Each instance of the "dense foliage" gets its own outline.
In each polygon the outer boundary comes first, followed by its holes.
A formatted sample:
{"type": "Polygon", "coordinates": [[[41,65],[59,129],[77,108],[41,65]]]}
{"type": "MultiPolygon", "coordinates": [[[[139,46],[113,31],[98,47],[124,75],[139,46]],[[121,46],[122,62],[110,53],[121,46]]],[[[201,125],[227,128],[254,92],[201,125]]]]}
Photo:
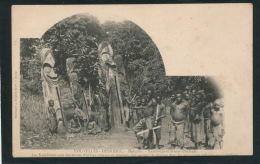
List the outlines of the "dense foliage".
{"type": "Polygon", "coordinates": [[[21,73],[24,79],[27,79],[31,81],[39,81],[40,65],[39,57],[37,59],[37,50],[43,47],[50,47],[53,51],[56,63],[56,72],[66,80],[67,79],[66,64],[66,59],[70,57],[76,58],[74,71],[79,75],[79,83],[81,83],[84,88],[90,83],[94,88],[99,77],[98,76],[98,66],[97,47],[100,42],[105,41],[109,41],[111,44],[115,55],[121,55],[125,66],[127,80],[131,93],[140,91],[144,91],[151,87],[153,89],[158,93],[164,96],[171,94],[171,92],[181,89],[182,90],[189,86],[193,88],[202,89],[208,92],[212,92],[216,95],[218,95],[217,90],[208,77],[166,77],[164,66],[160,53],[150,37],[140,28],[131,21],[116,22],[108,21],[101,25],[95,17],[84,14],[78,14],[65,19],[62,21],[56,24],[43,35],[42,40],[28,39],[21,40],[21,73]]]}
{"type": "Polygon", "coordinates": [[[160,83],[163,79],[165,77],[165,73],[164,66],[162,61],[161,56],[156,46],[151,39],[143,30],[133,23],[129,21],[119,22],[121,23],[111,22],[106,22],[101,26],[108,35],[107,40],[111,43],[115,53],[121,55],[123,59],[125,66],[127,82],[128,82],[130,90],[136,92],[141,90],[145,90],[148,88],[160,89],[162,84],[160,83]]]}
{"type": "Polygon", "coordinates": [[[43,39],[46,45],[52,49],[56,60],[56,67],[57,73],[61,75],[67,80],[66,67],[66,59],[70,57],[76,58],[74,71],[78,74],[79,80],[83,87],[87,86],[90,83],[97,80],[98,77],[97,66],[98,61],[96,53],[97,51],[97,46],[100,41],[105,35],[102,30],[98,21],[95,17],[89,15],[83,14],[79,14],[68,18],[56,24],[43,35],[43,39]]]}
{"type": "Polygon", "coordinates": [[[30,91],[35,94],[41,93],[42,91],[40,80],[41,80],[40,68],[41,66],[40,56],[36,54],[39,52],[40,44],[41,44],[39,39],[31,38],[24,38],[20,40],[20,50],[21,58],[20,67],[21,83],[21,89],[24,89],[30,91]]]}

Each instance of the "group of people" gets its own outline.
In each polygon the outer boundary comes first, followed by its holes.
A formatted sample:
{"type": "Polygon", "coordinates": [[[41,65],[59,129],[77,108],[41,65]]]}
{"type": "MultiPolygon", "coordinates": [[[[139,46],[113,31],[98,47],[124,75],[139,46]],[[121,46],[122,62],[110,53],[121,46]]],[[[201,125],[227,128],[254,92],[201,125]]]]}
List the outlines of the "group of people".
{"type": "MultiPolygon", "coordinates": [[[[222,100],[214,98],[212,93],[205,94],[203,90],[196,91],[195,89],[191,91],[187,90],[183,91],[178,91],[170,95],[170,103],[166,105],[170,110],[168,118],[169,118],[169,144],[174,148],[181,149],[185,149],[185,138],[190,138],[194,144],[196,149],[202,149],[203,147],[207,149],[222,149],[223,137],[225,132],[224,117],[224,113],[223,109],[224,105],[222,100]]],[[[153,130],[156,136],[156,142],[155,147],[160,149],[159,144],[161,138],[162,118],[166,116],[166,106],[162,102],[162,97],[153,93],[152,90],[148,90],[146,95],[139,94],[136,98],[135,104],[134,102],[131,107],[130,114],[132,111],[132,118],[134,121],[133,131],[135,132],[140,149],[145,148],[146,146],[146,139],[147,135],[139,135],[139,133],[148,129],[153,130]]]]}
{"type": "Polygon", "coordinates": [[[74,108],[74,116],[71,120],[69,126],[70,132],[75,133],[79,132],[83,129],[84,130],[89,134],[95,134],[99,133],[103,131],[107,131],[109,129],[108,124],[108,114],[107,116],[108,103],[107,101],[101,93],[95,92],[93,98],[93,100],[88,104],[91,110],[90,110],[88,114],[89,116],[88,118],[85,113],[83,111],[83,104],[81,100],[81,98],[79,94],[74,94],[74,98],[75,100],[73,104],[74,108]],[[75,121],[76,123],[77,121],[78,126],[73,126],[75,121]]]}
{"type": "Polygon", "coordinates": [[[205,94],[203,90],[199,91],[194,90],[191,92],[183,92],[179,91],[175,94],[171,95],[171,99],[172,103],[170,106],[171,123],[169,125],[170,136],[169,143],[174,147],[184,148],[184,137],[190,137],[192,142],[195,144],[195,149],[202,149],[203,143],[205,148],[210,149],[221,149],[222,147],[225,126],[224,123],[224,113],[223,109],[224,105],[221,99],[215,99],[212,93],[205,94]]]}
{"type": "MultiPolygon", "coordinates": [[[[156,148],[160,148],[159,142],[161,138],[162,124],[162,118],[166,117],[170,119],[168,124],[169,130],[169,144],[174,148],[185,149],[185,138],[190,138],[194,144],[196,149],[202,149],[203,147],[207,149],[222,149],[223,137],[225,132],[223,102],[221,99],[216,99],[212,93],[205,94],[203,90],[197,90],[192,90],[178,91],[171,94],[169,98],[163,98],[168,100],[171,102],[167,104],[162,103],[162,98],[160,94],[156,94],[151,90],[147,90],[146,94],[140,92],[131,97],[127,92],[123,92],[122,102],[125,120],[125,125],[126,129],[132,129],[136,136],[140,149],[147,147],[147,130],[152,131],[156,139],[155,146],[156,148]],[[170,109],[169,113],[166,112],[166,106],[170,109]],[[130,127],[130,121],[132,124],[130,127]]],[[[109,130],[107,109],[108,107],[108,103],[102,94],[95,93],[92,101],[90,104],[91,112],[87,118],[86,114],[82,111],[83,105],[80,95],[75,93],[74,97],[75,101],[73,102],[74,110],[74,114],[67,127],[67,130],[72,133],[79,133],[84,129],[89,134],[95,134],[109,130]]],[[[49,116],[51,134],[57,133],[57,128],[56,111],[54,108],[54,100],[49,100],[48,114],[49,116]]]]}
{"type": "MultiPolygon", "coordinates": [[[[67,125],[66,126],[68,132],[71,133],[78,133],[82,131],[84,131],[88,133],[89,134],[96,134],[101,132],[102,131],[107,131],[108,127],[107,122],[107,117],[106,106],[108,106],[106,102],[107,101],[102,100],[100,95],[96,93],[94,95],[93,100],[89,105],[91,109],[88,118],[85,112],[83,112],[83,102],[81,98],[80,94],[76,93],[75,95],[74,93],[74,100],[75,100],[72,105],[74,109],[73,116],[69,121],[67,125]]],[[[52,135],[56,133],[57,133],[57,124],[56,113],[59,109],[55,110],[54,105],[54,99],[53,101],[52,99],[48,101],[49,106],[47,112],[47,119],[49,122],[49,129],[52,135]]]]}

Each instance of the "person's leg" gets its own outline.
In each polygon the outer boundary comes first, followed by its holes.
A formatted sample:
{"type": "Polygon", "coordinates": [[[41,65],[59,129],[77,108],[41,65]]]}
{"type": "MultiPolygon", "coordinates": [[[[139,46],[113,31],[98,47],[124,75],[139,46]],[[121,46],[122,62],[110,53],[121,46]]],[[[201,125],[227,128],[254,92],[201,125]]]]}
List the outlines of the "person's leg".
{"type": "Polygon", "coordinates": [[[127,107],[123,107],[125,120],[125,123],[126,131],[128,127],[129,129],[129,122],[128,124],[129,118],[129,112],[128,114],[129,111],[127,107]]]}
{"type": "Polygon", "coordinates": [[[50,130],[52,136],[54,134],[57,127],[56,123],[57,125],[57,122],[54,116],[50,116],[49,118],[50,122],[50,126],[49,130],[50,130]]]}
{"type": "Polygon", "coordinates": [[[200,126],[199,131],[200,131],[199,135],[200,149],[202,149],[203,145],[204,142],[205,144],[206,133],[205,132],[204,125],[205,127],[204,122],[204,118],[205,117],[201,116],[201,120],[199,124],[200,124],[200,126]]]}
{"type": "Polygon", "coordinates": [[[191,122],[190,126],[191,124],[190,130],[192,131],[190,132],[191,136],[191,141],[194,142],[194,125],[193,124],[195,123],[191,122]]]}
{"type": "Polygon", "coordinates": [[[202,140],[201,137],[201,125],[199,121],[198,121],[194,123],[194,134],[195,148],[197,149],[201,149],[202,140]]]}
{"type": "Polygon", "coordinates": [[[82,130],[79,126],[78,128],[71,128],[70,131],[72,133],[78,133],[82,130]]]}
{"type": "Polygon", "coordinates": [[[142,138],[143,140],[142,136],[138,135],[136,134],[138,133],[135,133],[138,143],[139,147],[138,145],[138,149],[142,149],[144,145],[143,146],[143,142],[142,138]]]}
{"type": "Polygon", "coordinates": [[[214,150],[215,149],[221,149],[222,145],[221,141],[222,142],[221,130],[221,126],[219,125],[217,126],[213,126],[212,130],[213,128],[213,133],[215,140],[214,150]]]}
{"type": "Polygon", "coordinates": [[[209,138],[210,136],[209,131],[210,133],[209,128],[209,121],[211,120],[208,119],[204,121],[204,125],[205,135],[205,148],[208,148],[209,144],[209,138]]]}
{"type": "Polygon", "coordinates": [[[191,139],[195,146],[195,149],[198,149],[197,139],[197,135],[196,130],[197,132],[196,127],[196,122],[192,121],[191,124],[191,139]]]}
{"type": "MultiPolygon", "coordinates": [[[[82,127],[86,127],[87,121],[87,119],[83,118],[81,115],[77,114],[77,118],[79,119],[79,122],[82,127]]],[[[96,118],[96,117],[95,116],[95,118],[96,118]]]]}
{"type": "Polygon", "coordinates": [[[175,123],[174,125],[171,121],[169,124],[169,143],[173,149],[174,147],[175,149],[176,143],[176,130],[175,123]]]}
{"type": "Polygon", "coordinates": [[[145,148],[150,148],[154,146],[152,145],[154,145],[152,140],[153,134],[153,130],[150,130],[153,128],[154,122],[153,118],[151,117],[147,118],[145,120],[145,129],[150,129],[148,132],[144,133],[145,148]]]}
{"type": "Polygon", "coordinates": [[[192,124],[190,120],[190,119],[189,117],[188,130],[188,138],[191,138],[192,128],[192,124]]]}
{"type": "Polygon", "coordinates": [[[218,141],[216,141],[214,145],[214,148],[215,150],[220,149],[220,145],[218,141]]]}
{"type": "Polygon", "coordinates": [[[220,149],[224,148],[223,147],[223,141],[220,141],[219,145],[220,143],[220,149]]]}
{"type": "Polygon", "coordinates": [[[213,149],[215,142],[215,137],[214,137],[212,132],[210,132],[209,135],[208,148],[209,149],[213,149]]]}
{"type": "Polygon", "coordinates": [[[137,114],[136,115],[136,110],[133,110],[133,117],[132,115],[133,121],[134,126],[138,121],[137,114]]]}
{"type": "Polygon", "coordinates": [[[100,116],[99,120],[101,129],[104,130],[105,130],[106,126],[105,128],[106,122],[106,112],[103,108],[100,112],[100,116]]]}
{"type": "Polygon", "coordinates": [[[156,149],[160,149],[160,146],[159,145],[160,139],[157,138],[156,141],[156,149]]]}
{"type": "Polygon", "coordinates": [[[54,131],[57,135],[58,131],[58,122],[56,118],[55,119],[55,124],[54,131]]]}
{"type": "Polygon", "coordinates": [[[185,130],[184,128],[185,137],[188,137],[189,135],[189,116],[187,116],[185,123],[185,130]]]}
{"type": "Polygon", "coordinates": [[[133,132],[134,131],[139,145],[139,149],[143,148],[142,137],[142,136],[136,134],[139,132],[142,130],[143,130],[144,126],[144,122],[143,124],[144,120],[140,120],[133,128],[133,132]]]}
{"type": "Polygon", "coordinates": [[[157,149],[161,148],[159,147],[159,143],[161,138],[161,128],[155,130],[156,136],[156,149],[157,149]]]}
{"type": "Polygon", "coordinates": [[[182,150],[184,147],[184,138],[185,136],[184,135],[185,123],[180,123],[182,124],[178,124],[176,127],[176,134],[177,146],[181,148],[182,150]]]}

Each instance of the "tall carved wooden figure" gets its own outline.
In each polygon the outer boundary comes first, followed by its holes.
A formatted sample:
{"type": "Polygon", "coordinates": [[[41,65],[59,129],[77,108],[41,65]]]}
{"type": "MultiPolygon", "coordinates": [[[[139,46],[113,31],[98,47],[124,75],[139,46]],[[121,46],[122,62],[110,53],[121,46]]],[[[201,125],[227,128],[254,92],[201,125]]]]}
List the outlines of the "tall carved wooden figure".
{"type": "Polygon", "coordinates": [[[55,72],[54,69],[55,61],[51,49],[47,48],[43,48],[40,53],[41,57],[42,66],[41,69],[41,73],[42,83],[43,93],[45,105],[45,109],[47,117],[48,118],[50,117],[50,113],[48,111],[49,104],[48,103],[49,100],[53,100],[54,102],[54,108],[56,112],[56,118],[58,127],[57,128],[58,132],[63,132],[64,130],[64,125],[63,114],[61,106],[60,93],[58,85],[58,76],[55,72]]]}
{"type": "Polygon", "coordinates": [[[78,82],[77,83],[78,78],[77,73],[75,73],[73,69],[74,69],[74,64],[75,58],[71,57],[73,58],[70,58],[66,59],[66,62],[67,74],[69,77],[70,82],[70,86],[72,94],[73,96],[76,93],[81,94],[81,88],[82,88],[78,82]]]}
{"type": "Polygon", "coordinates": [[[111,126],[111,130],[115,132],[119,132],[125,129],[125,120],[122,101],[121,90],[119,79],[118,77],[117,66],[114,60],[113,59],[113,51],[111,46],[110,43],[106,42],[102,42],[98,47],[98,55],[100,63],[100,72],[99,70],[100,75],[101,83],[105,86],[107,94],[108,96],[109,94],[109,119],[111,126]]]}
{"type": "MultiPolygon", "coordinates": [[[[91,91],[89,91],[89,93],[86,92],[88,91],[84,89],[78,82],[78,76],[76,72],[74,71],[75,63],[74,64],[75,58],[73,57],[70,58],[67,58],[66,61],[67,74],[69,78],[70,83],[70,87],[72,95],[73,97],[75,93],[76,94],[80,95],[80,97],[84,100],[85,104],[86,107],[88,111],[86,112],[88,113],[90,112],[90,108],[89,103],[86,102],[91,102],[90,98],[91,96],[91,91]]],[[[90,88],[88,89],[90,90],[90,88]]],[[[74,97],[73,98],[74,100],[74,97]]]]}

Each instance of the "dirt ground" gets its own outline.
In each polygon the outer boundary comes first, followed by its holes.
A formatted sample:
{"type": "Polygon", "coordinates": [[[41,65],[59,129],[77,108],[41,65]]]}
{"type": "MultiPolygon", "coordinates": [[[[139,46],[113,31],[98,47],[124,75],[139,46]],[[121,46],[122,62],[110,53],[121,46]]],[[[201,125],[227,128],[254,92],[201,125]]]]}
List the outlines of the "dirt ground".
{"type": "MultiPolygon", "coordinates": [[[[84,132],[73,134],[65,133],[67,134],[58,134],[60,135],[54,134],[53,136],[48,132],[43,133],[39,134],[27,134],[26,141],[21,143],[21,148],[38,149],[72,149],[76,148],[93,149],[118,149],[116,148],[125,149],[137,149],[138,143],[134,133],[131,129],[130,131],[119,133],[113,133],[109,132],[107,133],[103,132],[95,135],[91,134],[87,134],[84,132]]],[[[160,149],[170,149],[170,145],[168,143],[169,139],[168,126],[168,119],[164,117],[162,124],[162,138],[160,142],[160,149]]],[[[188,149],[194,149],[194,144],[190,140],[190,138],[185,138],[185,147],[188,149]]]]}

